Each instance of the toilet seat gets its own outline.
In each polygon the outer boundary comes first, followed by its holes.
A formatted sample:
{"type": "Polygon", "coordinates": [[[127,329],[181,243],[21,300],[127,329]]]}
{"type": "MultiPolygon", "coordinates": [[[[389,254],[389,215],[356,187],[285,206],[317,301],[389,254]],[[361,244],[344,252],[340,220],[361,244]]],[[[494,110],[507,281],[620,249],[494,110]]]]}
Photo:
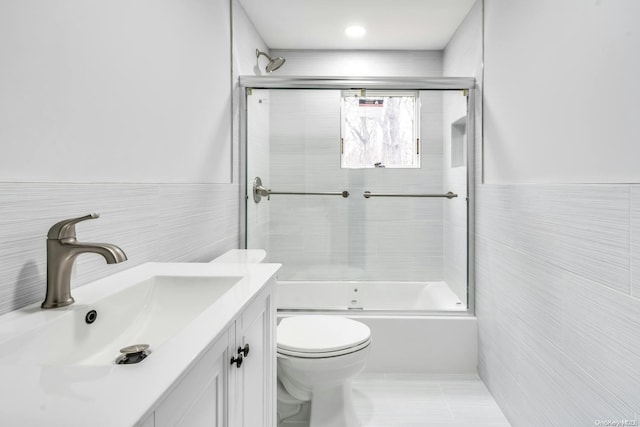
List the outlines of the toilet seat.
{"type": "Polygon", "coordinates": [[[306,315],[302,316],[295,316],[283,319],[277,327],[277,354],[293,357],[306,358],[321,358],[334,357],[352,353],[367,347],[371,342],[371,336],[370,329],[362,323],[342,317],[321,315],[306,315]]]}
{"type": "Polygon", "coordinates": [[[345,355],[362,350],[370,345],[371,341],[372,340],[368,340],[356,346],[339,350],[327,352],[298,352],[277,348],[277,354],[283,356],[295,357],[300,358],[325,358],[341,356],[345,355]]]}

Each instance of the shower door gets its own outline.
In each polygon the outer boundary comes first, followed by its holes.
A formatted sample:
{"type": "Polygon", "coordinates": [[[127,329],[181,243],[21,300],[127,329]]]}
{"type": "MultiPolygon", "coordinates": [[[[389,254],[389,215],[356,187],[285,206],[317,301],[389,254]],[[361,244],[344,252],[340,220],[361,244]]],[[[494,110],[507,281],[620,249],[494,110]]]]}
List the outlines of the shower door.
{"type": "Polygon", "coordinates": [[[246,174],[246,247],[267,249],[269,261],[284,264],[279,274],[279,308],[313,310],[468,311],[469,305],[469,284],[473,274],[469,270],[469,187],[471,140],[469,130],[473,117],[467,110],[470,90],[457,88],[444,90],[393,88],[257,88],[246,88],[245,106],[246,174]]]}

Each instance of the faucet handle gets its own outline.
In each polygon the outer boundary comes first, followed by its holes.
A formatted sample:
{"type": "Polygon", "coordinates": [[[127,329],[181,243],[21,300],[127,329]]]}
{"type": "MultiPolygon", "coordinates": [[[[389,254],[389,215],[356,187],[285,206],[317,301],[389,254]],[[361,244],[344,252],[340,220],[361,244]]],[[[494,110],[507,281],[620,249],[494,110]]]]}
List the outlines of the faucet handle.
{"type": "Polygon", "coordinates": [[[58,239],[56,240],[71,238],[76,238],[75,224],[79,222],[91,219],[99,218],[99,213],[92,213],[87,215],[80,217],[63,220],[53,225],[49,230],[48,235],[47,234],[48,239],[58,239]]]}

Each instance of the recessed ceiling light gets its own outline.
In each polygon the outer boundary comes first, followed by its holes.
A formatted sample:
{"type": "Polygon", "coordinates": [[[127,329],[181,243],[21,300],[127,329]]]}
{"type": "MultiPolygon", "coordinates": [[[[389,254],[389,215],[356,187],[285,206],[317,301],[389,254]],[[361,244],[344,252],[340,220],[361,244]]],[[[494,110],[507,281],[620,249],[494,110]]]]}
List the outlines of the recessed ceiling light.
{"type": "Polygon", "coordinates": [[[365,35],[366,34],[366,30],[363,26],[353,25],[355,26],[350,26],[345,29],[345,34],[350,37],[361,37],[365,35]]]}

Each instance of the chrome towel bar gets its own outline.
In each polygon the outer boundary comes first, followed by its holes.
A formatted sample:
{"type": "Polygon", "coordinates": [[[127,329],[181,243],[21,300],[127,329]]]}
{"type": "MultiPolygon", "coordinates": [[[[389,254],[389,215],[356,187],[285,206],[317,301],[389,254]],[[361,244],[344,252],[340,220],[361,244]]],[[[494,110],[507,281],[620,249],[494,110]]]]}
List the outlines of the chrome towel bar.
{"type": "Polygon", "coordinates": [[[267,197],[267,200],[269,200],[271,195],[307,195],[330,196],[341,196],[344,198],[348,198],[350,194],[348,191],[336,192],[289,192],[273,191],[262,186],[262,182],[260,177],[256,177],[253,182],[253,198],[255,203],[259,203],[262,197],[267,197]]]}
{"type": "Polygon", "coordinates": [[[279,192],[275,191],[267,190],[270,195],[318,195],[322,196],[335,195],[341,196],[345,198],[349,197],[350,193],[348,191],[336,192],[279,192]]]}
{"type": "Polygon", "coordinates": [[[369,191],[365,191],[363,195],[366,199],[373,197],[416,197],[439,198],[445,198],[450,199],[458,197],[458,195],[452,192],[449,192],[445,194],[408,194],[386,193],[372,193],[369,191]]]}
{"type": "MultiPolygon", "coordinates": [[[[269,200],[271,195],[306,195],[329,196],[342,196],[343,198],[347,198],[351,195],[348,191],[334,192],[301,192],[279,191],[273,191],[264,187],[260,177],[256,177],[253,181],[253,198],[255,203],[259,203],[264,196],[269,200]]],[[[415,197],[438,198],[444,198],[451,199],[459,196],[451,191],[445,194],[413,194],[391,193],[372,193],[369,191],[365,191],[363,195],[366,199],[373,197],[415,197]]]]}

